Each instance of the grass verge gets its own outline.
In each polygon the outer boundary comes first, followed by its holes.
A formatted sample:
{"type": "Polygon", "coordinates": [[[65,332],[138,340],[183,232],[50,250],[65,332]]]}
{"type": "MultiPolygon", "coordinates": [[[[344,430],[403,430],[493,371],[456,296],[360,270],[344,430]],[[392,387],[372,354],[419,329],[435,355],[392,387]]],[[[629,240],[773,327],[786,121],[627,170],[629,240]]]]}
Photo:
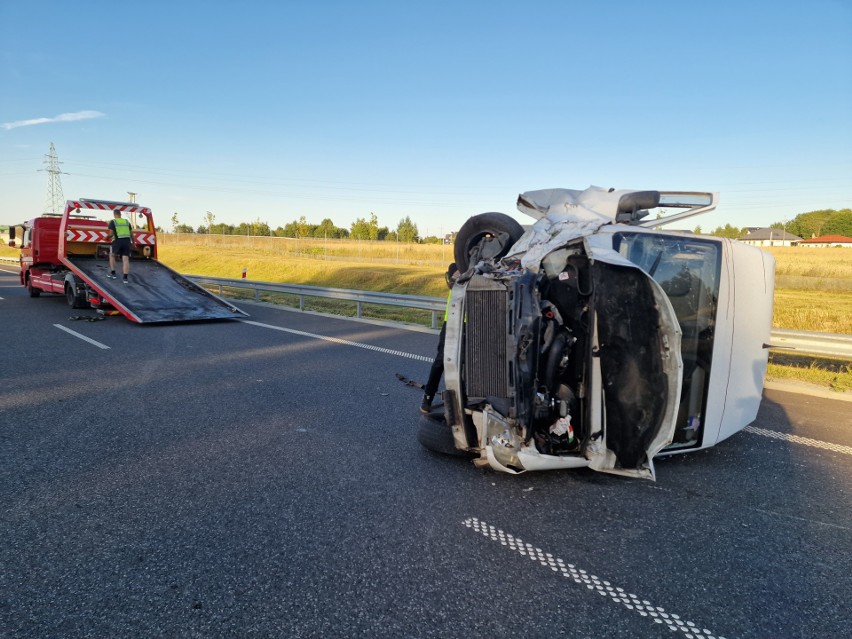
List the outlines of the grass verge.
{"type": "MultiPolygon", "coordinates": [[[[259,292],[256,297],[254,291],[244,289],[223,287],[222,295],[233,300],[250,300],[273,304],[301,310],[350,317],[358,317],[358,304],[355,302],[307,297],[301,298],[294,294],[271,292],[259,292]]],[[[432,328],[432,315],[430,311],[362,302],[361,306],[360,317],[385,321],[417,325],[432,328]]],[[[219,295],[218,286],[208,286],[209,290],[219,295]]]]}
{"type": "Polygon", "coordinates": [[[774,354],[770,355],[767,373],[767,380],[791,380],[805,382],[829,388],[839,392],[847,392],[852,391],[852,362],[840,359],[821,357],[794,356],[787,354],[774,354]]]}

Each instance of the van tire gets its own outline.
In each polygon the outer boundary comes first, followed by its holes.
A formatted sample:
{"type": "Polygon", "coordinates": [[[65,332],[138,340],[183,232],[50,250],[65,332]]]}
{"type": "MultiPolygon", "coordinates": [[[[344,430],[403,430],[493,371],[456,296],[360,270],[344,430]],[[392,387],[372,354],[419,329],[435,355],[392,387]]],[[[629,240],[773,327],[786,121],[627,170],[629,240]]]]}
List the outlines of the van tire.
{"type": "Polygon", "coordinates": [[[506,255],[514,244],[524,233],[523,227],[515,220],[506,214],[495,212],[490,212],[473,216],[466,221],[456,235],[454,247],[454,258],[459,271],[463,273],[474,263],[479,260],[480,252],[484,253],[487,258],[498,259],[506,255]]]}
{"type": "Polygon", "coordinates": [[[434,405],[429,414],[421,414],[418,427],[417,439],[424,448],[433,452],[460,457],[473,457],[471,453],[456,448],[452,430],[445,420],[443,413],[443,405],[434,405]]]}

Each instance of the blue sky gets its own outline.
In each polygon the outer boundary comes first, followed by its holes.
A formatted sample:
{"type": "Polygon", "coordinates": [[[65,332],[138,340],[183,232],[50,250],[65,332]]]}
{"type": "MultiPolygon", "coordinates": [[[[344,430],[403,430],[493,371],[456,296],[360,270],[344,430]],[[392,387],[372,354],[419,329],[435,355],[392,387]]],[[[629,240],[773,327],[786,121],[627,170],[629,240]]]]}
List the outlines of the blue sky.
{"type": "Polygon", "coordinates": [[[176,211],[181,222],[197,226],[211,210],[218,222],[265,221],[275,228],[303,215],[313,224],[328,216],[341,227],[373,213],[389,228],[410,215],[423,235],[455,231],[471,214],[500,210],[528,222],[514,207],[518,192],[542,188],[600,187],[720,191],[718,211],[686,222],[686,226],[764,226],[813,209],[852,207],[852,0],[671,2],[431,1],[148,1],[143,3],[0,0],[0,224],[16,223],[43,211],[48,197],[44,158],[53,142],[61,162],[65,198],[89,197],[122,200],[133,190],[164,227],[176,211]]]}

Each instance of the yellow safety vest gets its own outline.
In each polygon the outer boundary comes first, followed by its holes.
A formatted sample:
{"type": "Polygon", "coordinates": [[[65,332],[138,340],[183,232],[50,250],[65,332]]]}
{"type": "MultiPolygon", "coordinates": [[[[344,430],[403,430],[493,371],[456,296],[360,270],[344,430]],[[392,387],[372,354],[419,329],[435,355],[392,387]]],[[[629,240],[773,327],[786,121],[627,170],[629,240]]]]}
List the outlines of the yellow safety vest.
{"type": "Polygon", "coordinates": [[[115,236],[118,239],[127,238],[131,238],[131,228],[130,224],[128,220],[123,218],[117,218],[113,219],[115,236]]]}

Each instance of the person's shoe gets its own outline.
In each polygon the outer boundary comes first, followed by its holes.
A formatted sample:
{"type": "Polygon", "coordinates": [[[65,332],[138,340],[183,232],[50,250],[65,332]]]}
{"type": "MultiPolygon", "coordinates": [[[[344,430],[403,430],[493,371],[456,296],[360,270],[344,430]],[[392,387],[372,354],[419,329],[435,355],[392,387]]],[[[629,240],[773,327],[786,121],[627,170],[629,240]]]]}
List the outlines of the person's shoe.
{"type": "Polygon", "coordinates": [[[433,398],[433,397],[426,395],[425,394],[420,407],[420,412],[424,414],[429,414],[430,410],[433,398]]]}
{"type": "Polygon", "coordinates": [[[107,278],[112,279],[116,279],[116,275],[115,272],[110,272],[109,274],[108,272],[107,278]]]}
{"type": "Polygon", "coordinates": [[[125,284],[129,284],[128,278],[126,277],[127,276],[123,277],[123,283],[125,284]]]}

